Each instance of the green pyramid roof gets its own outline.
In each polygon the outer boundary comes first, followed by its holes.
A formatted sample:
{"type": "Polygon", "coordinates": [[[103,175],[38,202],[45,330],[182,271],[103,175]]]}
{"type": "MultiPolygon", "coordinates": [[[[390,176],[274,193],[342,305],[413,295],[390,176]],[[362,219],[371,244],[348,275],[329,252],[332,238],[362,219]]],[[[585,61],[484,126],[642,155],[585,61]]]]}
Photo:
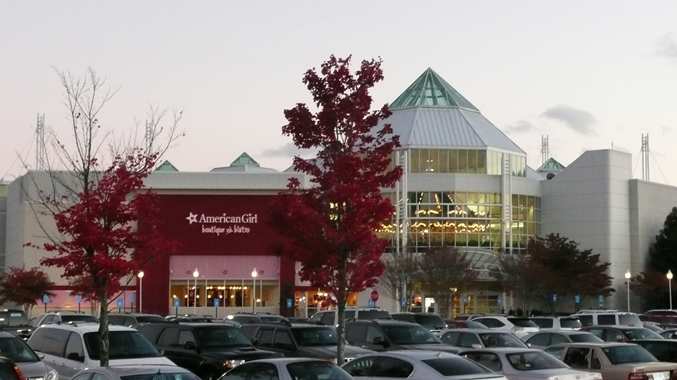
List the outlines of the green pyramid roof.
{"type": "Polygon", "coordinates": [[[164,172],[176,172],[180,171],[168,160],[166,160],[156,168],[155,171],[164,172]]]}
{"type": "Polygon", "coordinates": [[[421,107],[432,107],[445,108],[454,107],[463,108],[475,111],[480,111],[432,69],[428,68],[390,105],[390,109],[401,109],[421,107]]]}
{"type": "Polygon", "coordinates": [[[537,170],[539,172],[552,172],[554,173],[562,171],[565,167],[565,166],[553,158],[551,157],[546,160],[537,170]]]}
{"type": "Polygon", "coordinates": [[[256,161],[249,155],[245,152],[244,152],[234,160],[230,165],[232,167],[236,167],[251,166],[260,167],[259,163],[256,161]]]}

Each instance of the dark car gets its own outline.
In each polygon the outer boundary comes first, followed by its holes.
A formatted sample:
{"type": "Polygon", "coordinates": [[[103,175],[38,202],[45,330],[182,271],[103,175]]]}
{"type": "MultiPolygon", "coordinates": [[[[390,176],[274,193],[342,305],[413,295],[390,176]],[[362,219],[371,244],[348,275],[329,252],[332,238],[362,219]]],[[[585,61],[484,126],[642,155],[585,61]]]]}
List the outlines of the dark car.
{"type": "MultiPolygon", "coordinates": [[[[329,360],[337,359],[337,339],[336,330],[329,326],[320,326],[313,324],[295,324],[291,326],[267,325],[243,325],[242,330],[250,338],[257,347],[276,352],[286,357],[306,357],[329,360]]],[[[349,360],[357,356],[373,352],[373,351],[349,345],[345,345],[344,350],[344,357],[349,360]]]]}
{"type": "MultiPolygon", "coordinates": [[[[180,315],[170,315],[165,317],[164,320],[167,322],[178,322],[199,323],[205,323],[214,322],[215,320],[213,317],[200,315],[184,314],[183,315],[179,314],[180,315]]],[[[216,320],[219,321],[221,320],[216,320]]]]}
{"type": "Polygon", "coordinates": [[[154,314],[125,313],[123,314],[111,314],[108,316],[109,324],[126,326],[136,328],[141,324],[148,323],[153,323],[162,322],[165,320],[162,316],[154,314]]]}
{"type": "Polygon", "coordinates": [[[648,321],[657,323],[661,326],[666,327],[677,327],[677,310],[657,309],[659,310],[650,310],[645,313],[642,319],[648,321]]]}
{"type": "Polygon", "coordinates": [[[662,339],[662,336],[649,329],[641,327],[617,326],[590,326],[582,329],[583,331],[587,331],[607,342],[631,342],[635,340],[654,339],[662,339]]]}
{"type": "Polygon", "coordinates": [[[277,324],[289,326],[292,324],[286,317],[280,315],[270,314],[241,313],[235,313],[237,314],[228,315],[225,320],[237,322],[242,325],[251,324],[277,324]]]}
{"type": "Polygon", "coordinates": [[[409,350],[424,350],[441,351],[455,353],[460,349],[443,343],[428,330],[419,325],[414,323],[391,320],[373,320],[369,321],[357,321],[346,323],[346,341],[352,345],[376,351],[409,350]]]}
{"type": "Polygon", "coordinates": [[[7,380],[24,380],[25,378],[19,367],[17,367],[13,361],[7,358],[0,356],[0,379],[7,380]]]}
{"type": "Polygon", "coordinates": [[[649,339],[645,340],[636,340],[632,342],[643,347],[653,355],[659,360],[665,362],[677,362],[677,340],[671,339],[649,339]]]}
{"type": "Polygon", "coordinates": [[[391,314],[392,319],[402,321],[417,323],[422,326],[432,331],[439,331],[447,328],[447,324],[444,321],[439,315],[431,313],[416,313],[404,312],[402,313],[395,313],[391,314]]]}
{"type": "Polygon", "coordinates": [[[235,324],[219,323],[183,323],[177,324],[167,323],[151,324],[139,326],[139,331],[155,345],[158,349],[163,351],[165,356],[179,366],[187,369],[204,379],[215,379],[225,372],[246,361],[279,356],[273,352],[256,349],[252,343],[235,324]]]}

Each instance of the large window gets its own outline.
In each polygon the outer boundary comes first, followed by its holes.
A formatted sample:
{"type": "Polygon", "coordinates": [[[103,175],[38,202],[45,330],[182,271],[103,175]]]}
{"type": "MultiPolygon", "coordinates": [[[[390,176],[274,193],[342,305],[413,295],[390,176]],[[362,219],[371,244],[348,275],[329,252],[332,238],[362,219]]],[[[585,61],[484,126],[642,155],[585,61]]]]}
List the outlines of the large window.
{"type": "Polygon", "coordinates": [[[410,173],[459,173],[478,174],[499,175],[502,173],[501,162],[503,155],[509,155],[511,164],[510,168],[512,176],[526,176],[526,156],[499,152],[494,151],[462,149],[412,149],[410,152],[410,173]]]}

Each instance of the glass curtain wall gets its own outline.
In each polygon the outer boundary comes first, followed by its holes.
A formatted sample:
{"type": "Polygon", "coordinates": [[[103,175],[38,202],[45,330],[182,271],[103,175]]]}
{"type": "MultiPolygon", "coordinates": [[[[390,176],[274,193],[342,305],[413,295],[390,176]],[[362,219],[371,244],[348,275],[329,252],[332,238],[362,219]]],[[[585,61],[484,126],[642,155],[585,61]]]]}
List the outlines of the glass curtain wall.
{"type": "MultiPolygon", "coordinates": [[[[410,173],[457,173],[476,174],[501,175],[501,158],[504,153],[495,151],[459,149],[454,150],[444,149],[410,149],[410,173]]],[[[511,175],[525,177],[526,175],[526,157],[521,155],[511,154],[511,175]]]]}

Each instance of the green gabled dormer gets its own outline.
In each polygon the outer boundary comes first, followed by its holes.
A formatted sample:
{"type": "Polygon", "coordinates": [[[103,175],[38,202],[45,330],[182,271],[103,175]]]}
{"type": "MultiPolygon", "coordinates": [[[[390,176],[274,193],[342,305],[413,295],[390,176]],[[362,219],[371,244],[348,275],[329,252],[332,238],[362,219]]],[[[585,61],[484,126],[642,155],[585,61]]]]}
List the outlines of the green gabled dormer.
{"type": "Polygon", "coordinates": [[[258,162],[251,157],[247,152],[242,152],[236,159],[232,161],[230,165],[226,167],[218,167],[211,170],[211,172],[225,173],[226,172],[237,172],[260,173],[267,173],[276,172],[276,170],[269,168],[261,167],[258,162]]]}
{"type": "Polygon", "coordinates": [[[179,171],[169,160],[165,160],[163,163],[158,166],[155,170],[155,172],[179,172],[179,171]]]}

